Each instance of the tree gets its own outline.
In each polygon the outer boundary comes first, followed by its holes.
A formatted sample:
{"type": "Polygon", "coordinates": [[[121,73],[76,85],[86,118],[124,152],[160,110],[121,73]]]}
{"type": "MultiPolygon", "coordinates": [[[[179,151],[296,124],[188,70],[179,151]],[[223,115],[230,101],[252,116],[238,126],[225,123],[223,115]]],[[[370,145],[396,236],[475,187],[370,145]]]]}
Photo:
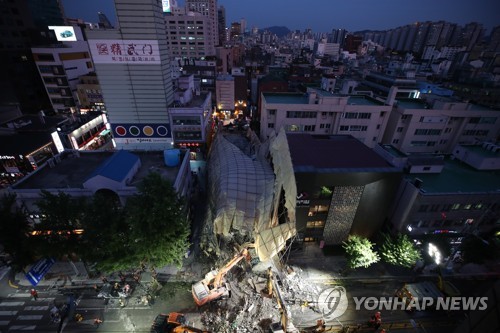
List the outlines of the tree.
{"type": "Polygon", "coordinates": [[[184,202],[178,196],[171,184],[156,173],[150,173],[138,187],[138,193],[127,200],[123,214],[124,224],[120,226],[120,230],[116,230],[113,239],[110,243],[103,244],[106,248],[103,252],[109,254],[109,258],[102,258],[98,265],[102,270],[109,271],[121,270],[138,267],[142,261],[153,267],[159,267],[171,264],[182,265],[182,259],[188,248],[189,225],[184,202]]]}
{"type": "Polygon", "coordinates": [[[109,270],[108,267],[113,267],[113,262],[124,255],[123,250],[129,242],[128,237],[128,227],[126,223],[123,208],[118,201],[108,195],[97,192],[88,202],[85,213],[82,218],[81,223],[84,231],[80,240],[82,245],[80,255],[86,261],[96,263],[99,270],[109,270]]]}
{"type": "Polygon", "coordinates": [[[416,264],[417,261],[421,259],[420,250],[416,248],[414,244],[407,235],[398,234],[396,237],[392,237],[388,234],[382,234],[383,239],[382,244],[380,248],[380,255],[382,259],[386,262],[397,266],[401,266],[409,268],[416,264]]]}
{"type": "Polygon", "coordinates": [[[366,238],[355,235],[350,235],[347,241],[343,242],[343,247],[346,252],[347,259],[348,261],[348,265],[350,268],[367,267],[374,263],[378,262],[380,260],[379,256],[373,248],[374,244],[372,243],[366,238]]]}
{"type": "Polygon", "coordinates": [[[5,194],[0,201],[0,243],[3,247],[4,251],[10,256],[11,261],[10,265],[16,271],[20,271],[34,260],[35,254],[33,250],[33,246],[30,243],[30,239],[29,232],[32,230],[30,224],[23,210],[16,205],[16,196],[11,194],[5,194]]]}
{"type": "Polygon", "coordinates": [[[41,254],[50,257],[59,258],[81,252],[80,234],[73,231],[83,229],[81,222],[87,207],[87,199],[82,197],[76,198],[62,192],[60,192],[56,195],[46,191],[42,191],[41,199],[36,202],[41,218],[40,224],[36,225],[36,230],[41,233],[35,238],[37,251],[41,254]]]}

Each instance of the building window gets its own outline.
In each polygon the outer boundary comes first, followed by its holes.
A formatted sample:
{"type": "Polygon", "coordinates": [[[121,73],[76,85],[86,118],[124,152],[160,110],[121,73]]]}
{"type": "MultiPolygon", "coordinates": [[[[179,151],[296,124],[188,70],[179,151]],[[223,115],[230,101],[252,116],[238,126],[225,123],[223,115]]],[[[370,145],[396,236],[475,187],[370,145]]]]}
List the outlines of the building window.
{"type": "Polygon", "coordinates": [[[268,114],[271,115],[275,115],[276,113],[276,109],[270,109],[269,111],[268,109],[268,114]]]}
{"type": "Polygon", "coordinates": [[[430,205],[422,205],[420,206],[418,211],[421,212],[426,212],[429,206],[430,205]]]}
{"type": "Polygon", "coordinates": [[[439,209],[440,205],[438,204],[434,204],[430,207],[430,211],[433,212],[437,212],[439,209]]]}
{"type": "Polygon", "coordinates": [[[304,242],[314,242],[316,239],[313,237],[304,237],[304,242]]]}
{"type": "Polygon", "coordinates": [[[318,214],[327,213],[329,208],[329,205],[316,205],[309,208],[308,216],[315,216],[318,214]]]}
{"type": "Polygon", "coordinates": [[[321,221],[322,220],[318,221],[308,221],[306,225],[306,228],[323,228],[325,224],[325,221],[321,221]]]}
{"type": "Polygon", "coordinates": [[[340,126],[340,129],[338,130],[343,131],[348,131],[349,130],[349,126],[340,126]]]}
{"type": "Polygon", "coordinates": [[[307,132],[314,132],[315,130],[315,125],[305,125],[304,127],[304,131],[307,132]]]}
{"type": "Polygon", "coordinates": [[[320,129],[321,129],[325,128],[325,124],[320,124],[320,129]]]}
{"type": "Polygon", "coordinates": [[[457,203],[455,205],[454,203],[451,207],[451,210],[459,210],[461,206],[461,204],[457,203]]]}
{"type": "Polygon", "coordinates": [[[398,134],[399,133],[403,132],[404,127],[398,127],[397,130],[398,134]]]}
{"type": "Polygon", "coordinates": [[[377,124],[376,129],[380,129],[381,125],[379,124],[377,124]]]}
{"type": "Polygon", "coordinates": [[[399,143],[399,139],[394,139],[393,138],[392,143],[395,144],[399,143]]]}
{"type": "Polygon", "coordinates": [[[269,128],[273,129],[274,127],[274,123],[268,123],[268,128],[269,128]]]}
{"type": "Polygon", "coordinates": [[[325,128],[329,129],[331,126],[331,124],[327,123],[329,124],[325,124],[325,128]]]}

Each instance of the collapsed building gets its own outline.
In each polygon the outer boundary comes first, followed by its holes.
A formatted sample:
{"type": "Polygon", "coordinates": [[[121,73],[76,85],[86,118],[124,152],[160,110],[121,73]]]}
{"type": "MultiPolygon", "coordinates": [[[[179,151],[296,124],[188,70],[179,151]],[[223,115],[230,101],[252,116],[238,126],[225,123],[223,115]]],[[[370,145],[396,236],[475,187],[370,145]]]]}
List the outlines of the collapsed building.
{"type": "Polygon", "coordinates": [[[208,185],[207,192],[209,204],[201,247],[207,254],[221,255],[221,247],[230,244],[243,245],[247,242],[251,243],[259,260],[263,262],[272,258],[286,247],[287,241],[296,235],[295,220],[296,190],[294,174],[285,132],[281,131],[262,144],[255,134],[249,129],[246,136],[229,132],[218,132],[212,145],[208,160],[208,185]]]}

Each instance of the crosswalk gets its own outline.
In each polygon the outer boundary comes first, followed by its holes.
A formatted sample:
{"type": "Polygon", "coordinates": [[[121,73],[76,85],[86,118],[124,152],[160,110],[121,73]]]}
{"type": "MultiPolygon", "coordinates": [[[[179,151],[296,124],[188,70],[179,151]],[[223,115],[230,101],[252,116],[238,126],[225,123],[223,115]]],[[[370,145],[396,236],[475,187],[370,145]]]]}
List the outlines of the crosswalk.
{"type": "Polygon", "coordinates": [[[49,308],[56,298],[48,296],[39,297],[35,302],[32,298],[28,290],[10,294],[6,297],[0,299],[0,333],[31,332],[57,331],[57,324],[50,322],[50,317],[49,308]]]}

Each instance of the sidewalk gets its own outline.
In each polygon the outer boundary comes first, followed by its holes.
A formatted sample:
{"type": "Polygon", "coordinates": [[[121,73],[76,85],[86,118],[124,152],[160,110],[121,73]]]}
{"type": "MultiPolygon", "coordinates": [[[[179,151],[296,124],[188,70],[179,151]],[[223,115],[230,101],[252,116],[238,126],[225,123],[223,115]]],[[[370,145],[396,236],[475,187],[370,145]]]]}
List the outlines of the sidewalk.
{"type": "MultiPolygon", "coordinates": [[[[381,262],[375,263],[367,268],[347,269],[347,261],[343,255],[325,255],[322,249],[315,245],[306,245],[303,249],[290,254],[287,264],[292,266],[311,271],[310,276],[319,280],[335,278],[341,280],[368,280],[395,279],[407,281],[411,281],[419,277],[438,277],[438,273],[427,268],[421,273],[417,273],[410,269],[396,266],[381,262]]],[[[479,278],[500,277],[500,272],[491,271],[485,271],[484,266],[471,266],[469,269],[460,271],[442,271],[443,276],[468,279],[471,278],[479,278]]]]}

